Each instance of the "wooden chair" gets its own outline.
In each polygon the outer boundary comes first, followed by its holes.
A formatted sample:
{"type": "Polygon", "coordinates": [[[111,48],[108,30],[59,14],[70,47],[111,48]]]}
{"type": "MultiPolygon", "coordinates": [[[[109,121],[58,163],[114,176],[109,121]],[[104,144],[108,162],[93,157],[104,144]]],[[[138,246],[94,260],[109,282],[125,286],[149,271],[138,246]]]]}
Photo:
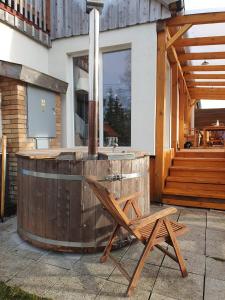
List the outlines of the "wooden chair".
{"type": "Polygon", "coordinates": [[[181,235],[188,231],[185,225],[172,221],[167,218],[168,216],[177,212],[176,208],[171,207],[147,216],[143,216],[138,205],[137,200],[141,193],[135,193],[126,197],[121,197],[120,199],[116,199],[113,194],[108,191],[103,185],[96,181],[94,177],[86,177],[86,180],[96,196],[99,199],[103,206],[113,218],[116,223],[115,227],[111,235],[100,261],[103,263],[109,258],[113,261],[120,271],[127,279],[130,282],[127,290],[127,296],[131,296],[135,287],[136,287],[146,259],[149,254],[155,247],[157,248],[179,264],[180,270],[183,277],[188,276],[186,269],[184,260],[181,254],[177,240],[177,236],[181,235]],[[144,244],[145,246],[132,276],[130,276],[124,268],[110,253],[118,232],[121,227],[125,228],[129,233],[137,238],[137,240],[144,244]],[[167,249],[160,245],[163,242],[165,242],[173,247],[176,255],[171,254],[167,249]],[[135,211],[136,219],[131,219],[126,215],[131,207],[135,211]],[[122,209],[120,205],[124,205],[122,209]]]}

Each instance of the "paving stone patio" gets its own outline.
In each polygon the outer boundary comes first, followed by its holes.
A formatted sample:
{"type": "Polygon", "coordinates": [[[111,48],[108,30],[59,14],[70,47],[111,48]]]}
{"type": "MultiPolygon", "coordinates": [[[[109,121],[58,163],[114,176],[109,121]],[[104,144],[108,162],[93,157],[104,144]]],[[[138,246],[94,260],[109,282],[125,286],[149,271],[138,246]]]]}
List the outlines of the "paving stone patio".
{"type": "MultiPolygon", "coordinates": [[[[22,241],[16,233],[16,218],[10,218],[0,225],[0,281],[4,281],[9,285],[20,287],[24,290],[35,294],[53,299],[77,300],[82,299],[124,299],[127,283],[118,270],[109,262],[103,265],[99,263],[100,254],[90,255],[60,254],[35,248],[22,241]]],[[[179,239],[180,245],[188,268],[189,276],[184,279],[180,276],[179,268],[175,263],[156,249],[149,257],[143,271],[142,276],[135,294],[131,299],[152,300],[186,300],[190,299],[225,300],[225,212],[199,209],[178,208],[179,212],[173,218],[188,225],[190,232],[179,239]]],[[[136,243],[114,252],[131,272],[133,270],[142,250],[142,245],[136,243]]],[[[159,211],[163,207],[152,206],[152,211],[159,211]]]]}

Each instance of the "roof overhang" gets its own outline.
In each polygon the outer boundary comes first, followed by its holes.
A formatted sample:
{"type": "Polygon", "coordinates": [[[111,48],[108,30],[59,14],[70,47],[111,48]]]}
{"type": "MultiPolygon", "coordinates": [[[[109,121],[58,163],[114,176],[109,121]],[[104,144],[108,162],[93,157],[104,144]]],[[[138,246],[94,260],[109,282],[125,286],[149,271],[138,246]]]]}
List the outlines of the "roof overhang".
{"type": "Polygon", "coordinates": [[[0,60],[0,76],[4,76],[10,78],[19,80],[35,86],[37,86],[51,91],[63,94],[66,94],[68,86],[68,83],[46,74],[30,68],[21,64],[18,64],[0,60]]]}

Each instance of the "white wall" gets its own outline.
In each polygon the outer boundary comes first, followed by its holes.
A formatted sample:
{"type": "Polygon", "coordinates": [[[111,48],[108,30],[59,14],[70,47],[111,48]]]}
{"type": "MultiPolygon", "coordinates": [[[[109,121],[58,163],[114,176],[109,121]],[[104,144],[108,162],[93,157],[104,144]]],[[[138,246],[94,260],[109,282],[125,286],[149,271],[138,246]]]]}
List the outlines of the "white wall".
{"type": "Polygon", "coordinates": [[[0,60],[4,60],[10,62],[21,64],[37,70],[41,72],[48,73],[48,56],[49,52],[47,48],[29,38],[23,34],[0,22],[0,33],[1,41],[0,56],[0,60]]]}
{"type": "MultiPolygon", "coordinates": [[[[131,146],[135,148],[148,151],[152,154],[155,154],[155,122],[156,90],[156,64],[157,42],[156,23],[135,26],[123,29],[104,32],[100,34],[100,52],[123,49],[130,47],[132,51],[131,58],[132,67],[131,71],[132,77],[132,104],[131,109],[132,127],[131,146]]],[[[74,106],[73,91],[74,87],[73,80],[73,68],[72,57],[83,55],[88,53],[88,48],[89,40],[88,36],[81,36],[77,37],[66,38],[54,41],[49,52],[49,74],[66,81],[69,83],[68,91],[63,104],[64,118],[65,123],[64,133],[65,139],[63,144],[71,148],[74,144],[74,106]]],[[[101,104],[103,99],[100,99],[101,104]]],[[[99,127],[102,128],[102,123],[99,127]]],[[[102,93],[99,95],[102,97],[102,93]]]]}
{"type": "MultiPolygon", "coordinates": [[[[156,84],[156,61],[157,43],[156,24],[152,23],[116,30],[105,32],[100,34],[100,51],[103,52],[131,48],[132,52],[131,56],[132,72],[132,88],[131,93],[132,97],[131,118],[132,118],[131,139],[132,147],[139,149],[148,151],[152,154],[155,154],[155,128],[156,84]]],[[[19,32],[0,22],[0,35],[2,39],[0,54],[0,60],[21,64],[37,70],[68,82],[69,84],[67,95],[63,97],[62,101],[63,123],[63,145],[70,147],[74,146],[74,102],[73,61],[73,56],[79,56],[88,53],[89,37],[85,36],[66,38],[54,41],[50,50],[19,32]]],[[[102,105],[103,97],[100,86],[100,114],[103,115],[102,105]]],[[[103,118],[100,121],[100,130],[103,131],[103,118]]],[[[100,82],[102,85],[102,74],[100,74],[100,82]]],[[[103,139],[103,135],[101,131],[101,140],[103,139]]]]}

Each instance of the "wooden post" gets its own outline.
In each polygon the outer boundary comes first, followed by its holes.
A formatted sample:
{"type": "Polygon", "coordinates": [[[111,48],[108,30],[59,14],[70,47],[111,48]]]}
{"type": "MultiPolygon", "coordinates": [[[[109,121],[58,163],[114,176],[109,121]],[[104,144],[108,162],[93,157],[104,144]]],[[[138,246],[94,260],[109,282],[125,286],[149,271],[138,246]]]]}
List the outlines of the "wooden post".
{"type": "Polygon", "coordinates": [[[191,118],[192,108],[189,102],[188,103],[188,98],[187,101],[187,125],[190,132],[191,132],[193,128],[191,124],[191,118]]]}
{"type": "Polygon", "coordinates": [[[5,191],[6,173],[6,146],[7,140],[6,136],[2,136],[2,160],[1,167],[2,165],[1,176],[1,199],[0,214],[2,221],[4,217],[5,203],[5,191]]]}
{"type": "Polygon", "coordinates": [[[184,114],[185,98],[185,94],[183,80],[180,76],[179,79],[179,146],[181,149],[184,148],[184,114]]]}
{"type": "Polygon", "coordinates": [[[165,118],[166,96],[166,59],[167,55],[166,46],[166,30],[164,29],[158,32],[157,45],[157,76],[156,107],[156,149],[155,172],[155,201],[161,202],[161,196],[164,182],[163,181],[164,157],[163,159],[164,145],[164,128],[165,118]]]}
{"type": "Polygon", "coordinates": [[[51,30],[51,5],[50,0],[46,0],[46,29],[49,33],[51,30]]]}
{"type": "Polygon", "coordinates": [[[177,142],[178,138],[177,136],[178,130],[177,125],[178,127],[178,68],[177,64],[174,64],[170,67],[172,67],[172,89],[171,94],[172,98],[171,100],[172,108],[171,112],[172,116],[171,121],[171,147],[175,149],[173,150],[176,151],[177,147],[177,142]]]}

